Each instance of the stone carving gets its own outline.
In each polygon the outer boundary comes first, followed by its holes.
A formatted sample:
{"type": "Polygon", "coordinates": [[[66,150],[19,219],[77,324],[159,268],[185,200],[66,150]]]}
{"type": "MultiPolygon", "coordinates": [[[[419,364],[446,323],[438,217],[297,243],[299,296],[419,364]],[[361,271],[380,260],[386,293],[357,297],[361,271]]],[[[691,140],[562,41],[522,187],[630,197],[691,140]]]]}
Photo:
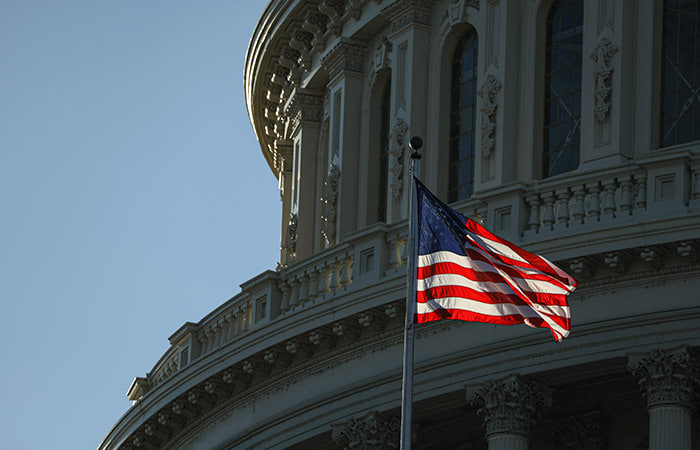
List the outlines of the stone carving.
{"type": "Polygon", "coordinates": [[[321,232],[327,247],[335,244],[336,236],[336,217],[338,188],[338,184],[341,172],[337,165],[331,163],[324,185],[323,197],[321,199],[323,206],[323,214],[321,218],[322,223],[321,232]]]}
{"type": "Polygon", "coordinates": [[[346,13],[352,17],[356,20],[360,19],[362,11],[362,6],[363,0],[347,0],[347,6],[346,13]]]}
{"type": "Polygon", "coordinates": [[[700,365],[697,358],[691,354],[687,346],[670,350],[660,350],[656,349],[646,354],[630,355],[628,364],[628,368],[639,380],[639,384],[646,398],[649,407],[664,405],[679,405],[691,408],[695,393],[694,388],[700,381],[699,375],[700,365]]]}
{"type": "Polygon", "coordinates": [[[481,416],[487,436],[498,433],[513,434],[529,436],[531,424],[537,419],[541,408],[552,405],[549,391],[534,381],[527,382],[515,374],[501,381],[489,381],[485,383],[467,388],[467,400],[472,404],[478,407],[477,413],[481,416]]]}
{"type": "Polygon", "coordinates": [[[682,257],[687,259],[696,260],[698,255],[697,248],[693,241],[682,241],[677,244],[676,252],[682,257]]]}
{"type": "Polygon", "coordinates": [[[299,61],[301,57],[301,53],[296,49],[289,47],[285,47],[282,51],[279,60],[279,65],[289,70],[287,77],[287,82],[292,86],[297,86],[301,80],[302,70],[299,64],[299,61]]]}
{"type": "Polygon", "coordinates": [[[385,37],[383,41],[378,46],[375,51],[373,61],[374,66],[372,71],[375,75],[379,71],[383,69],[387,69],[391,68],[391,55],[393,44],[385,37]]]}
{"type": "Polygon", "coordinates": [[[341,19],[345,11],[344,0],[322,0],[318,6],[320,12],[328,17],[327,26],[327,33],[339,35],[341,31],[342,25],[341,19]]]}
{"type": "Polygon", "coordinates": [[[383,414],[373,411],[362,417],[350,419],[346,422],[332,425],[332,437],[337,446],[347,449],[377,450],[381,450],[399,447],[400,433],[400,421],[398,417],[386,418],[383,414]]]}
{"type": "Polygon", "coordinates": [[[573,273],[577,276],[581,278],[588,279],[593,276],[593,266],[590,260],[586,258],[575,258],[570,261],[569,268],[573,273]]]}
{"type": "Polygon", "coordinates": [[[328,71],[330,80],[332,80],[344,72],[349,72],[362,73],[365,59],[367,51],[365,47],[356,41],[348,39],[341,38],[340,42],[337,43],[321,61],[321,65],[328,71]]]}
{"type": "Polygon", "coordinates": [[[290,213],[290,216],[287,227],[287,241],[286,246],[288,261],[286,262],[291,263],[295,262],[296,258],[296,246],[298,234],[297,235],[298,227],[298,217],[297,213],[290,213]]]}
{"type": "Polygon", "coordinates": [[[622,273],[628,270],[629,264],[628,260],[625,254],[621,252],[612,252],[604,254],[604,264],[614,270],[618,273],[622,273]]]}
{"type": "Polygon", "coordinates": [[[404,166],[404,140],[408,130],[408,126],[404,120],[398,117],[396,123],[391,131],[390,147],[389,152],[389,170],[391,174],[390,186],[392,190],[393,198],[399,200],[402,191],[404,166]]]}
{"type": "Polygon", "coordinates": [[[382,14],[390,20],[391,24],[391,32],[394,33],[414,23],[418,24],[427,25],[430,23],[430,17],[432,8],[437,0],[399,0],[394,2],[382,10],[382,14]]]}
{"type": "Polygon", "coordinates": [[[662,250],[659,248],[645,247],[640,250],[640,258],[644,261],[649,264],[653,267],[658,268],[663,265],[663,257],[662,250]]]}
{"type": "Polygon", "coordinates": [[[327,16],[317,12],[311,11],[307,13],[301,26],[305,30],[312,33],[313,37],[311,43],[313,51],[321,52],[325,47],[325,34],[327,30],[327,16]]]}
{"type": "Polygon", "coordinates": [[[313,38],[313,34],[302,29],[293,31],[288,45],[299,52],[300,56],[297,62],[303,71],[309,71],[311,68],[311,54],[310,52],[312,47],[311,42],[313,38]]]}
{"type": "Polygon", "coordinates": [[[494,134],[496,125],[495,120],[495,113],[497,108],[497,104],[495,98],[502,86],[494,75],[489,74],[486,80],[481,87],[478,94],[482,101],[481,112],[482,116],[481,135],[481,148],[483,157],[488,158],[493,150],[495,141],[494,134]]]}
{"type": "Polygon", "coordinates": [[[618,48],[604,37],[590,56],[595,63],[594,73],[595,81],[595,105],[594,110],[596,114],[598,121],[603,121],[606,119],[610,109],[610,103],[609,99],[611,91],[611,80],[613,69],[610,64],[613,56],[617,52],[618,48]]]}
{"type": "Polygon", "coordinates": [[[291,94],[284,111],[284,115],[289,118],[289,135],[292,137],[303,123],[310,123],[317,124],[321,121],[323,110],[323,95],[319,92],[301,88],[297,88],[291,94]]]}
{"type": "Polygon", "coordinates": [[[607,446],[607,427],[602,423],[599,411],[588,414],[566,418],[552,430],[550,450],[604,450],[607,446]]]}

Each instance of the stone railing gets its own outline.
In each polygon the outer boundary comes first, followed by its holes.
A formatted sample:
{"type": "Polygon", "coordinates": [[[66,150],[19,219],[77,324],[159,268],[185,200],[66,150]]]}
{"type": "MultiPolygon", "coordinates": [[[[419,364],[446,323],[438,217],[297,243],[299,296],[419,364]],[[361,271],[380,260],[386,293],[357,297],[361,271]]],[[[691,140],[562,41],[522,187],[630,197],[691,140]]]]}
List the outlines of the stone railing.
{"type": "Polygon", "coordinates": [[[351,244],[342,244],[326,252],[317,255],[299,264],[283,269],[278,285],[281,294],[280,313],[284,314],[305,306],[310,303],[321,302],[351,288],[353,281],[354,250],[351,244]]]}
{"type": "Polygon", "coordinates": [[[552,231],[578,227],[591,228],[600,223],[604,223],[645,212],[647,207],[647,174],[638,168],[627,168],[613,174],[591,174],[580,177],[570,177],[562,181],[540,183],[523,196],[528,209],[527,224],[523,232],[524,238],[529,238],[552,231]]]}
{"type": "MultiPolygon", "coordinates": [[[[655,239],[660,243],[697,238],[696,231],[700,209],[700,167],[692,152],[681,151],[652,157],[644,161],[602,171],[575,174],[525,185],[521,184],[486,193],[455,205],[460,212],[483,223],[491,230],[533,251],[551,253],[555,260],[578,258],[583,250],[588,251],[590,242],[606,240],[591,252],[604,252],[640,245],[639,238],[655,239]],[[501,234],[499,227],[507,221],[509,233],[501,234]],[[617,242],[633,235],[636,242],[617,242]],[[626,233],[618,233],[618,227],[626,227],[626,233]]],[[[178,371],[223,348],[234,350],[247,334],[283,321],[288,317],[310,309],[339,312],[337,308],[360,302],[369,291],[376,297],[388,283],[397,286],[405,275],[407,256],[408,226],[404,222],[389,226],[379,224],[345,237],[344,242],[288,267],[264,273],[241,285],[242,291],[197,323],[187,323],[170,337],[171,347],[147,376],[133,391],[142,395],[178,371]]]]}
{"type": "Polygon", "coordinates": [[[149,384],[151,387],[155,386],[168,378],[179,369],[179,362],[180,352],[178,347],[171,347],[163,356],[156,366],[153,372],[148,374],[149,384]]]}

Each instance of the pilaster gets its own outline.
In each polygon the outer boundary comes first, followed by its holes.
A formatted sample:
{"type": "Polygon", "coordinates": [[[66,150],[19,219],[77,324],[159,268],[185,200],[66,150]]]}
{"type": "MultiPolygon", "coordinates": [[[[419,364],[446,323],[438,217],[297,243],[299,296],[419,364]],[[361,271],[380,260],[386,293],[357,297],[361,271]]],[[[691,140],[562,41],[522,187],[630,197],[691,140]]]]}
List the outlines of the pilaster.
{"type": "MultiPolygon", "coordinates": [[[[406,125],[405,136],[419,135],[426,139],[427,128],[428,92],[428,75],[431,58],[430,51],[430,26],[434,0],[398,0],[382,10],[382,14],[387,18],[391,25],[391,33],[388,37],[391,42],[394,55],[394,66],[392,72],[390,122],[394,129],[402,120],[406,125]]],[[[409,178],[403,175],[399,180],[394,176],[387,207],[387,222],[394,223],[406,218],[408,213],[409,178]]],[[[408,152],[403,152],[400,156],[402,162],[395,161],[394,169],[400,168],[407,172],[408,164],[408,152]]],[[[408,139],[400,145],[406,146],[408,139]]]]}
{"type": "Polygon", "coordinates": [[[364,67],[366,56],[366,47],[359,41],[342,38],[320,62],[328,73],[329,77],[328,87],[329,93],[330,121],[328,159],[329,167],[334,166],[341,175],[337,193],[338,198],[336,228],[340,238],[355,231],[358,226],[358,204],[359,164],[360,132],[358,118],[361,114],[361,105],[363,85],[364,67]]]}
{"type": "Polygon", "coordinates": [[[308,181],[316,178],[318,159],[317,155],[323,104],[323,93],[307,89],[295,88],[285,106],[285,115],[290,118],[290,134],[294,144],[293,193],[291,213],[296,219],[296,237],[295,252],[296,260],[302,260],[312,255],[314,241],[319,231],[318,214],[316,210],[318,193],[316,184],[308,181]]]}
{"type": "Polygon", "coordinates": [[[279,185],[282,204],[281,231],[281,248],[280,263],[285,266],[293,262],[293,255],[295,251],[294,245],[290,237],[289,223],[292,212],[293,160],[293,142],[279,139],[275,141],[274,149],[279,158],[279,185]]]}

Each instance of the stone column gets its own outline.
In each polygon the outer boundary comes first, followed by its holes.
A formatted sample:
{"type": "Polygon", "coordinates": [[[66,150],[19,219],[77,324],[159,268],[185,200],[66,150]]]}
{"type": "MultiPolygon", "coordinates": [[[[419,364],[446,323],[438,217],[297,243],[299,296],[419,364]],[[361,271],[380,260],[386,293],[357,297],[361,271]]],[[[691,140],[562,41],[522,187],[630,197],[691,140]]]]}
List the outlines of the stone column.
{"type": "Polygon", "coordinates": [[[695,385],[699,382],[698,373],[699,366],[697,358],[691,354],[687,347],[680,347],[668,350],[656,350],[646,353],[629,355],[628,367],[635,376],[639,378],[639,384],[647,401],[649,417],[649,450],[691,450],[692,427],[691,422],[692,407],[695,385]]]}
{"type": "Polygon", "coordinates": [[[529,445],[530,429],[531,424],[537,419],[542,408],[551,406],[551,397],[549,391],[538,383],[533,381],[526,381],[517,375],[512,375],[504,379],[497,381],[491,380],[483,384],[467,386],[467,400],[472,404],[478,407],[477,413],[481,416],[486,433],[489,450],[527,450],[529,445]]]}
{"type": "Polygon", "coordinates": [[[334,424],[332,426],[332,437],[337,446],[349,449],[382,450],[386,449],[399,448],[400,425],[400,421],[398,417],[387,418],[383,414],[373,411],[359,418],[353,418],[345,422],[334,424]]]}

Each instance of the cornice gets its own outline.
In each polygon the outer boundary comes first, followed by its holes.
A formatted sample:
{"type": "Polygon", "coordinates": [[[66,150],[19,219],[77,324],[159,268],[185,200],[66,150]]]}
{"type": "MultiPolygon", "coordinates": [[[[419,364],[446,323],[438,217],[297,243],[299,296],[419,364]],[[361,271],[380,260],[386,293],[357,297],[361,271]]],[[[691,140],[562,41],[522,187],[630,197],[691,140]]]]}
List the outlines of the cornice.
{"type": "MultiPolygon", "coordinates": [[[[178,388],[182,392],[162,407],[154,411],[127,436],[119,448],[134,449],[147,444],[154,448],[165,448],[217,420],[237,405],[252,403],[256,398],[274,393],[309,376],[321,374],[350,360],[361,358],[369,351],[376,351],[396,345],[401,341],[404,303],[396,301],[352,313],[339,320],[335,318],[322,325],[276,342],[273,336],[268,337],[271,343],[248,354],[203,380],[178,388]]],[[[583,298],[598,290],[618,290],[623,283],[637,284],[642,278],[646,283],[663,282],[672,274],[680,277],[689,273],[698,273],[700,268],[697,259],[698,241],[684,241],[652,247],[644,247],[645,251],[656,250],[668,254],[668,249],[675,248],[678,256],[662,258],[660,265],[645,266],[637,260],[623,266],[614,276],[601,276],[594,271],[589,280],[583,280],[574,296],[583,298]]],[[[450,330],[448,323],[423,327],[419,334],[450,330]]],[[[177,391],[178,387],[165,380],[155,390],[177,391]]],[[[641,249],[628,249],[627,258],[643,258],[641,249]]],[[[142,414],[148,410],[138,406],[139,402],[125,415],[142,414]]],[[[212,368],[215,354],[208,354],[202,362],[212,368]]],[[[599,264],[611,255],[601,254],[593,257],[599,264]]],[[[563,268],[568,261],[557,261],[563,268]]],[[[196,366],[200,362],[194,361],[191,365],[196,366]]],[[[140,401],[148,401],[150,395],[140,401]]]]}

